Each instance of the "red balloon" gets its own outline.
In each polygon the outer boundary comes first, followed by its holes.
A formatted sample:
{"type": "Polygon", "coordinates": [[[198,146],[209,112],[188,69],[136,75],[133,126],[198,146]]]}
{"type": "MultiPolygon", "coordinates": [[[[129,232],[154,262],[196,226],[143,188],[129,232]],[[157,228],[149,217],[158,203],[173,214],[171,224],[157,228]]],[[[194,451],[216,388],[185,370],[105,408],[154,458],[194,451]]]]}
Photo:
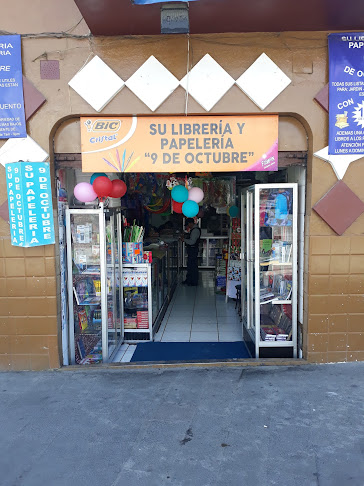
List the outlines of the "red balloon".
{"type": "Polygon", "coordinates": [[[181,203],[177,202],[172,199],[172,208],[174,213],[182,214],[182,207],[183,203],[181,203]]]}
{"type": "Polygon", "coordinates": [[[111,181],[112,183],[112,188],[111,193],[108,195],[113,198],[120,198],[124,196],[127,190],[127,187],[124,181],[117,179],[111,181]]]}
{"type": "Polygon", "coordinates": [[[100,176],[95,179],[93,183],[93,188],[99,198],[103,198],[109,196],[112,190],[112,183],[109,178],[104,176],[100,176]]]}

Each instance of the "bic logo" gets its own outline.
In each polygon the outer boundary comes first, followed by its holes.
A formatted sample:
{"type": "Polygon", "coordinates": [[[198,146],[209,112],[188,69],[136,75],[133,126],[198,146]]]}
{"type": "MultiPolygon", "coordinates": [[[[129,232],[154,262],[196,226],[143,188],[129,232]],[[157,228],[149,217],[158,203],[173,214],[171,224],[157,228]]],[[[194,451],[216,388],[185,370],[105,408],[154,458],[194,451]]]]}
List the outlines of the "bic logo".
{"type": "Polygon", "coordinates": [[[88,132],[118,132],[121,126],[121,121],[117,119],[98,119],[93,122],[93,121],[89,119],[84,122],[88,132]]]}

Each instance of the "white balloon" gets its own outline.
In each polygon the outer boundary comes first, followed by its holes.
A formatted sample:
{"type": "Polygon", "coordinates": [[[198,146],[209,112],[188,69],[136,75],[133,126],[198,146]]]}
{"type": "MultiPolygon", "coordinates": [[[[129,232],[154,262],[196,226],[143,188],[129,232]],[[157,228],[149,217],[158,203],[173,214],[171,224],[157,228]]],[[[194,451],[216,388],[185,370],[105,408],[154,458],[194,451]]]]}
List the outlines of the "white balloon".
{"type": "Polygon", "coordinates": [[[203,199],[204,198],[204,194],[203,190],[198,187],[194,187],[189,190],[188,199],[189,200],[197,202],[195,203],[200,203],[203,199]]]}

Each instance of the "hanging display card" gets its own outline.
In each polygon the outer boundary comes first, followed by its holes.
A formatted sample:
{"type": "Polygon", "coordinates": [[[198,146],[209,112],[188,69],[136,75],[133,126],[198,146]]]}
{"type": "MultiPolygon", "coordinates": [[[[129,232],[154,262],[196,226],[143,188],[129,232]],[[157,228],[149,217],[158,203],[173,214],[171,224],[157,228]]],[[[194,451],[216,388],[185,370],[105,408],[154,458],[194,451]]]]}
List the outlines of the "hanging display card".
{"type": "Polygon", "coordinates": [[[8,200],[11,241],[12,245],[17,246],[28,247],[55,244],[50,171],[48,162],[16,162],[5,164],[8,200]]]}
{"type": "Polygon", "coordinates": [[[278,171],[278,115],[250,115],[248,116],[228,116],[122,117],[97,118],[81,117],[82,171],[91,173],[103,171],[110,172],[204,172],[269,171],[278,171]]]}
{"type": "Polygon", "coordinates": [[[23,90],[22,71],[21,48],[21,39],[20,35],[11,35],[7,36],[0,36],[0,139],[17,138],[23,138],[27,137],[26,128],[23,90]]]}
{"type": "Polygon", "coordinates": [[[329,55],[329,146],[328,153],[332,155],[364,153],[364,67],[363,63],[364,49],[364,32],[360,33],[337,33],[328,35],[329,55]]]}

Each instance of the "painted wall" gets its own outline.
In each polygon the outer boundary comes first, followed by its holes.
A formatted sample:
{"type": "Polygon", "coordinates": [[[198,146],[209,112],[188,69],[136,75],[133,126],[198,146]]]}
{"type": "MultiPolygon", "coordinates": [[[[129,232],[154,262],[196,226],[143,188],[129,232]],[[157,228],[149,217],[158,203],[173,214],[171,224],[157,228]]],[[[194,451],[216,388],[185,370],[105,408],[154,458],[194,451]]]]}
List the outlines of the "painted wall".
{"type": "MultiPolygon", "coordinates": [[[[364,214],[339,238],[310,208],[337,182],[330,164],[311,156],[314,152],[326,146],[328,141],[328,114],[312,99],[328,80],[327,40],[325,32],[289,32],[284,33],[199,35],[191,36],[189,59],[193,67],[207,52],[236,80],[264,51],[293,81],[263,112],[291,115],[304,125],[307,133],[309,153],[307,176],[307,189],[304,294],[304,357],[319,362],[364,359],[364,214]]],[[[88,29],[83,20],[73,31],[81,16],[73,1],[39,0],[30,6],[28,0],[18,0],[16,8],[8,4],[2,12],[2,29],[19,33],[69,31],[68,37],[26,37],[22,39],[24,75],[43,93],[47,101],[28,123],[28,134],[51,154],[52,167],[53,137],[64,118],[96,113],[67,83],[87,61],[97,53],[125,82],[152,54],[179,79],[186,75],[187,57],[187,36],[141,36],[130,38],[87,38],[88,29]],[[40,80],[40,59],[55,59],[60,61],[60,80],[40,80]],[[22,20],[15,17],[21,3],[23,13],[22,20]]],[[[21,249],[11,246],[8,222],[0,218],[0,369],[41,369],[59,366],[59,313],[57,283],[59,272],[56,247],[42,247],[34,249],[21,249]]],[[[262,111],[234,85],[210,112],[219,114],[258,113],[262,111]]],[[[150,110],[125,87],[103,110],[101,114],[153,114],[150,110]]],[[[364,157],[350,165],[343,181],[364,201],[364,157]]],[[[184,114],[186,105],[185,90],[178,88],[154,113],[159,114],[184,114]]],[[[296,144],[302,146],[302,130],[295,130],[288,122],[292,135],[280,150],[291,150],[296,144]]],[[[206,114],[205,110],[189,96],[187,113],[206,114]]],[[[6,201],[5,172],[0,166],[0,205],[6,201]]],[[[77,146],[78,135],[69,125],[68,151],[77,146]]]]}

